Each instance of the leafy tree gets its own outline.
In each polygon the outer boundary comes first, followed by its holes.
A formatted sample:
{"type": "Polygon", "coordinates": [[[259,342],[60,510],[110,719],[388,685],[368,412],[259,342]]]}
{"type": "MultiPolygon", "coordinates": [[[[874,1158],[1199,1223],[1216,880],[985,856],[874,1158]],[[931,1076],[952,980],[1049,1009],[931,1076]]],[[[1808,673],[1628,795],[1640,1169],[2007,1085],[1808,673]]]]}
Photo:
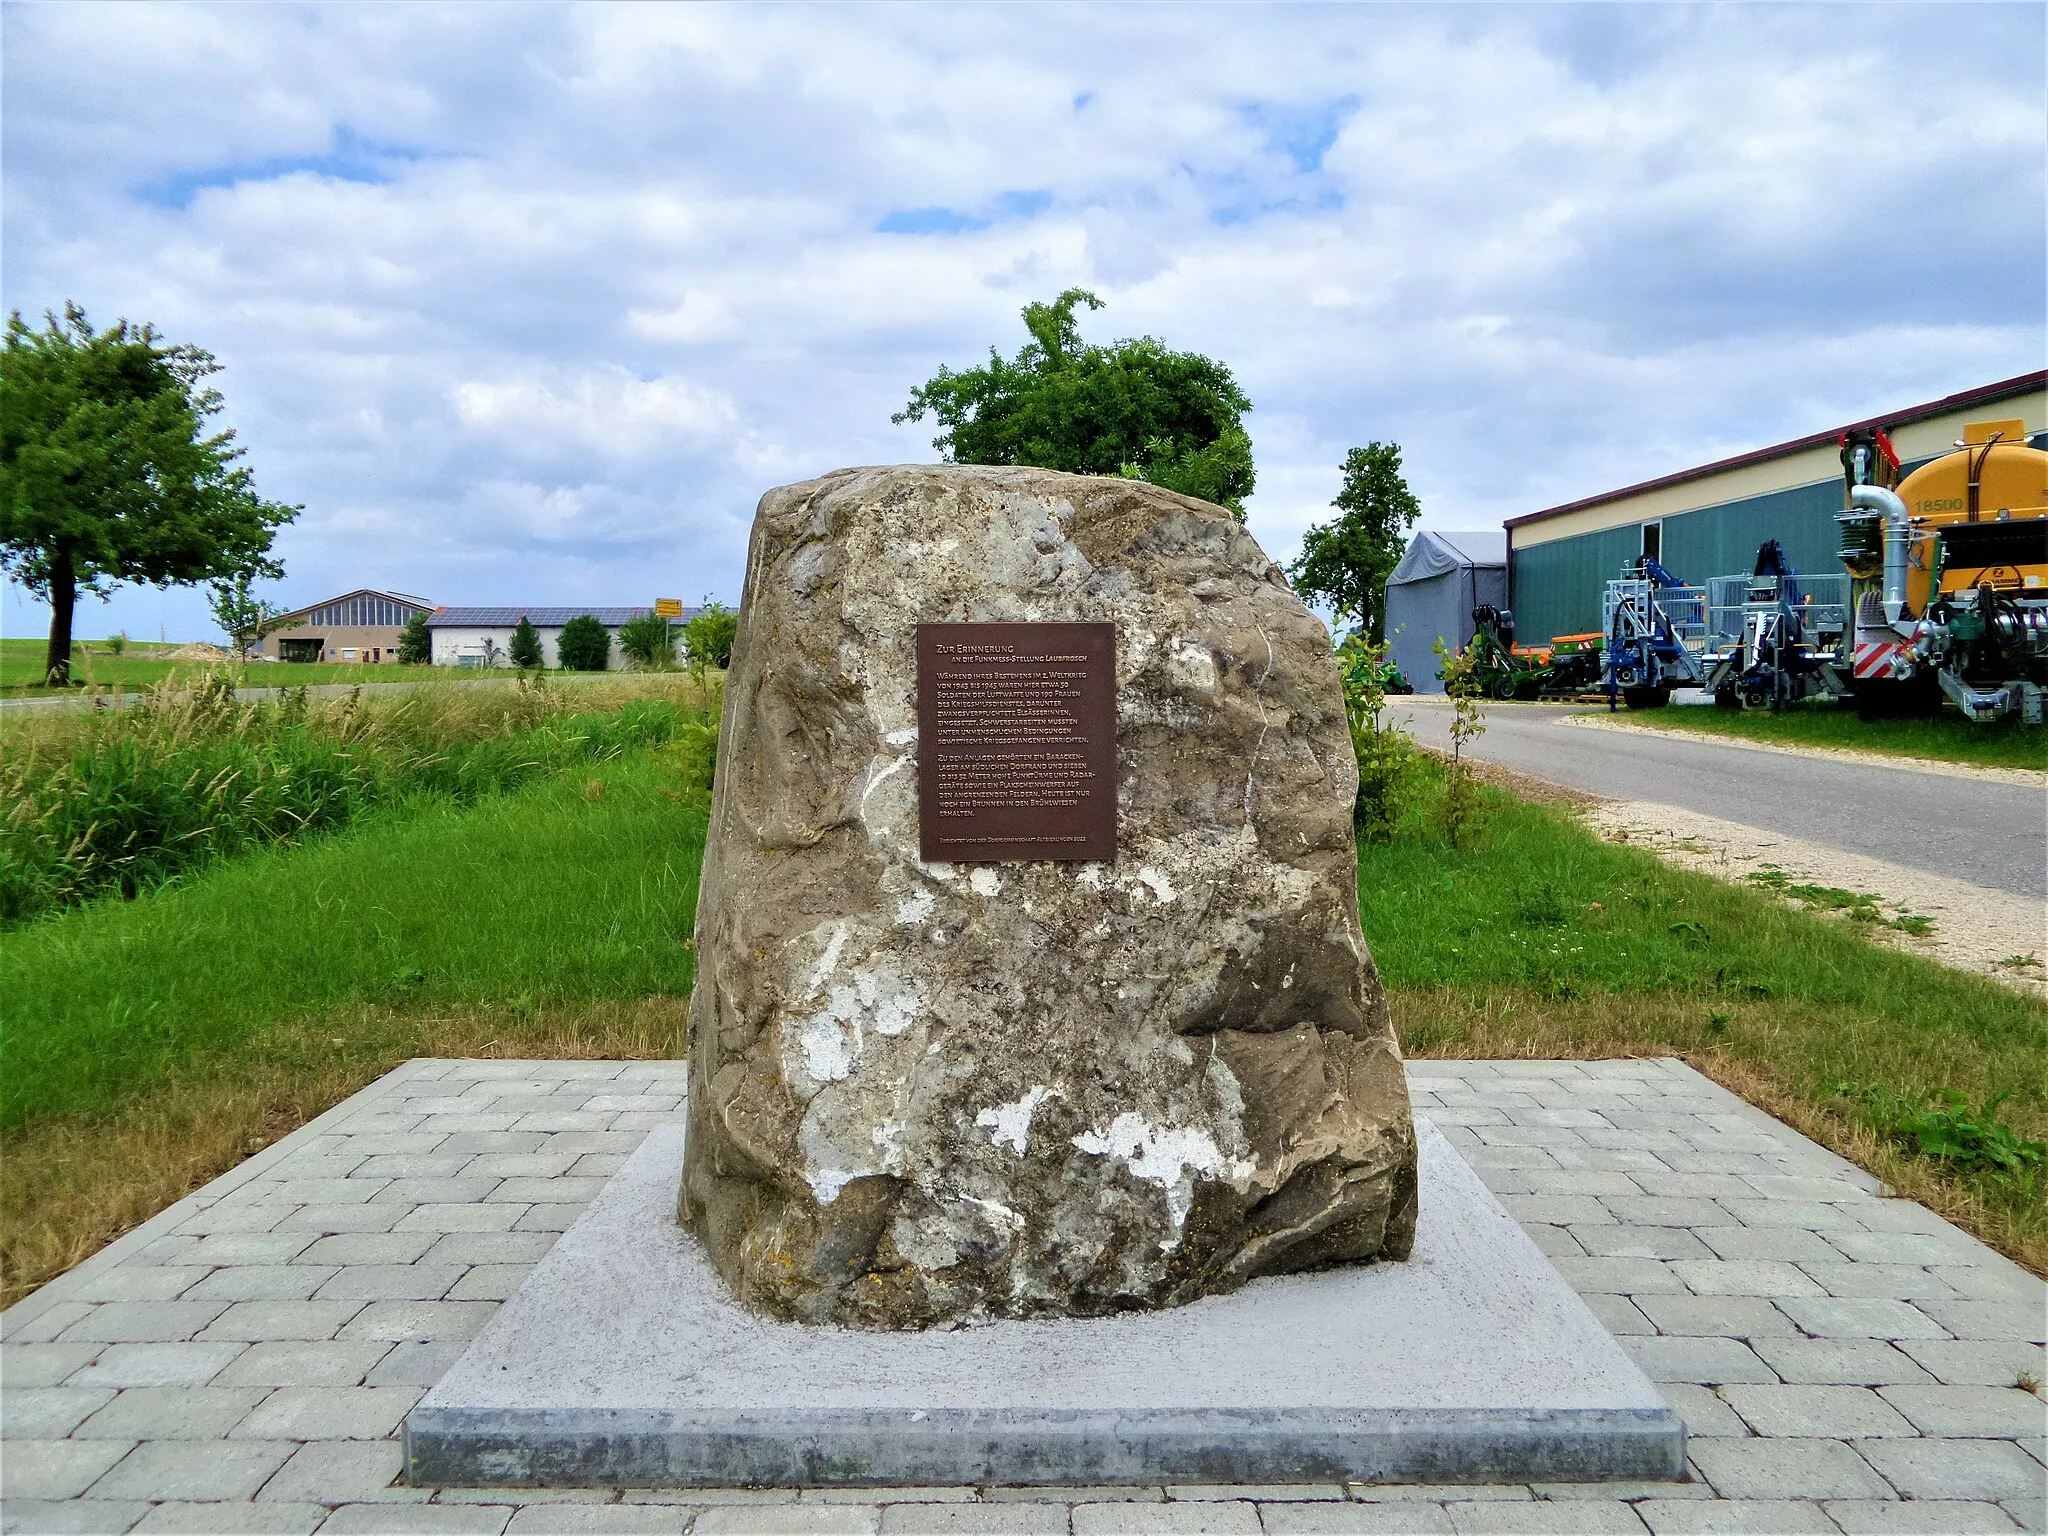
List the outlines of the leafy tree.
{"type": "Polygon", "coordinates": [[[646,668],[670,667],[675,659],[675,638],[669,618],[652,612],[636,615],[620,628],[618,639],[621,652],[646,668]]]}
{"type": "Polygon", "coordinates": [[[986,366],[957,371],[943,366],[931,380],[913,390],[907,407],[891,418],[898,423],[933,417],[943,430],[933,443],[948,462],[1037,466],[1079,473],[1137,478],[1225,506],[1241,517],[1255,480],[1250,440],[1240,420],[1252,407],[1226,366],[1198,354],[1172,351],[1154,337],[1127,339],[1105,347],[1080,342],[1075,307],[1103,308],[1096,294],[1074,287],[1049,304],[1028,303],[1021,313],[1032,340],[1007,361],[992,346],[986,366]]]}
{"type": "Polygon", "coordinates": [[[543,648],[537,632],[527,615],[522,614],[510,638],[509,647],[510,658],[514,666],[526,670],[537,670],[544,665],[543,648]]]}
{"type": "Polygon", "coordinates": [[[694,666],[728,668],[737,633],[738,615],[717,600],[707,597],[699,611],[685,624],[683,636],[686,655],[694,666]]]}
{"type": "Polygon", "coordinates": [[[80,591],[101,595],[122,581],[184,586],[234,575],[278,577],[283,567],[268,555],[275,530],[303,509],[260,500],[230,431],[207,431],[223,400],[202,382],[219,368],[210,354],[194,346],[165,344],[151,326],[122,322],[96,333],[78,305],[68,304],[61,322],[53,313],[39,332],[12,313],[0,362],[0,568],[53,608],[45,676],[52,685],[68,685],[75,604],[80,591]]]}
{"type": "Polygon", "coordinates": [[[563,626],[557,640],[557,654],[560,665],[566,669],[582,671],[602,671],[608,667],[612,640],[609,630],[593,616],[585,614],[571,619],[563,626]]]}
{"type": "Polygon", "coordinates": [[[232,653],[239,659],[246,658],[267,634],[282,626],[286,612],[253,595],[248,572],[238,571],[225,580],[214,583],[210,589],[209,606],[217,624],[229,640],[232,653]]]}
{"type": "Polygon", "coordinates": [[[1376,644],[1385,640],[1385,584],[1403,555],[1407,531],[1422,511],[1402,476],[1400,446],[1375,442],[1349,451],[1343,466],[1343,485],[1333,503],[1341,515],[1329,524],[1311,527],[1304,537],[1301,555],[1289,569],[1297,591],[1305,597],[1321,599],[1334,608],[1340,624],[1348,618],[1376,644]]]}
{"type": "Polygon", "coordinates": [[[431,635],[427,625],[427,615],[416,612],[401,630],[396,660],[402,665],[425,665],[431,662],[431,635]]]}

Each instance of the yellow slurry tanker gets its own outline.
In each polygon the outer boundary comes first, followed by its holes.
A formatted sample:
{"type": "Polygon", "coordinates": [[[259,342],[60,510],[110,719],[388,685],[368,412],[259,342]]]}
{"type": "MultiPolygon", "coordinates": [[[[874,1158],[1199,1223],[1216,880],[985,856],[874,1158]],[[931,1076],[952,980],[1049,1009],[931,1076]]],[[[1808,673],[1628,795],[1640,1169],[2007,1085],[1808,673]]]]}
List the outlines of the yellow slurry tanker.
{"type": "Polygon", "coordinates": [[[1853,697],[1865,717],[1938,712],[1945,695],[1971,720],[1990,721],[2017,714],[2028,724],[2041,724],[2048,673],[2048,453],[2028,446],[2024,423],[2014,420],[1968,425],[1957,450],[1925,464],[1894,486],[1899,462],[1881,431],[1846,434],[1842,453],[1849,510],[1841,514],[1841,555],[1854,587],[1853,697]]]}

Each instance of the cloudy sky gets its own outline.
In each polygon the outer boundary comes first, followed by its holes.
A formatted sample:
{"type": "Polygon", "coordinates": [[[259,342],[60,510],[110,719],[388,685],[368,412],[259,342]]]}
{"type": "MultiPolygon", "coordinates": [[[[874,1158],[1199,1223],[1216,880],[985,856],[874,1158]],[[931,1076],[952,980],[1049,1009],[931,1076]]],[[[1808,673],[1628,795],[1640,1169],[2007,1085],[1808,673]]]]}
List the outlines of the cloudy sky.
{"type": "MultiPolygon", "coordinates": [[[[1327,510],[1344,450],[1373,438],[1400,442],[1429,527],[1465,528],[2041,366],[2044,352],[2044,8],[2038,5],[635,6],[14,4],[4,9],[4,301],[31,314],[76,299],[98,323],[124,315],[208,348],[262,493],[306,508],[278,543],[289,573],[270,595],[292,605],[369,584],[456,604],[736,599],[752,506],[765,488],[849,464],[933,459],[932,427],[890,425],[915,382],[1024,340],[1018,309],[1078,284],[1108,301],[1083,327],[1092,340],[1148,333],[1228,362],[1255,404],[1253,530],[1283,560],[1327,510]]],[[[208,635],[196,596],[135,589],[80,610],[80,634],[208,635]]],[[[47,614],[10,588],[0,618],[12,635],[41,629],[47,614]]]]}

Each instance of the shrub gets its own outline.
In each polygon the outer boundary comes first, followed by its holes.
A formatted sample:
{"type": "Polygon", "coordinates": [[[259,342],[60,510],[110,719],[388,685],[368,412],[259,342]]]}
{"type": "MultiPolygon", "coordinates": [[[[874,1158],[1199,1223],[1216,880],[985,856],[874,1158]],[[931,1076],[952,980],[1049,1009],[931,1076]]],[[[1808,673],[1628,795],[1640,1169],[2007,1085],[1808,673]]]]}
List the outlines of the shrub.
{"type": "Polygon", "coordinates": [[[1385,697],[1394,676],[1386,643],[1374,644],[1355,632],[1338,650],[1347,717],[1360,775],[1353,817],[1359,836],[1367,842],[1389,842],[1416,785],[1417,760],[1413,743],[1402,730],[1384,719],[1385,697]]]}
{"type": "Polygon", "coordinates": [[[514,666],[524,670],[538,670],[544,665],[543,649],[537,632],[527,615],[522,614],[510,638],[509,653],[514,666]]]}
{"type": "Polygon", "coordinates": [[[599,620],[587,614],[570,619],[563,627],[557,641],[557,660],[564,669],[582,671],[602,671],[608,668],[612,641],[611,634],[599,620]]]}
{"type": "Polygon", "coordinates": [[[684,627],[684,643],[688,658],[695,667],[728,668],[737,633],[738,615],[716,600],[707,598],[700,610],[684,627]]]}
{"type": "Polygon", "coordinates": [[[425,614],[416,613],[402,629],[397,650],[397,659],[400,665],[425,665],[431,661],[431,638],[425,614]]]}
{"type": "Polygon", "coordinates": [[[660,614],[649,612],[634,617],[620,628],[618,639],[621,652],[645,668],[662,668],[672,666],[675,660],[675,636],[669,620],[660,614]]]}
{"type": "Polygon", "coordinates": [[[1470,646],[1452,651],[1439,636],[1433,646],[1440,660],[1440,674],[1454,706],[1450,732],[1452,751],[1447,763],[1439,815],[1444,836],[1454,850],[1469,847],[1481,831],[1483,810],[1479,787],[1463,757],[1463,747],[1486,729],[1478,701],[1482,689],[1477,674],[1477,656],[1470,646]]]}

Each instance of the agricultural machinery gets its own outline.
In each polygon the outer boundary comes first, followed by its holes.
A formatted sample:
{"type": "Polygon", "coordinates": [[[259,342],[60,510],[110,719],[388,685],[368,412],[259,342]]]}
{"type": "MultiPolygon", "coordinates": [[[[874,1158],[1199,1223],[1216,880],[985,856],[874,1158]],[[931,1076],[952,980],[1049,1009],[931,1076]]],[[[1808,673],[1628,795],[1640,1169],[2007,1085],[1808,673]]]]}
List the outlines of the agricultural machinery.
{"type": "Polygon", "coordinates": [[[1852,696],[1864,717],[1937,712],[1945,695],[1971,720],[1986,722],[2014,715],[2030,725],[2043,722],[2043,687],[2048,684],[2048,453],[2028,446],[2022,421],[1968,425],[1957,449],[1918,468],[1894,488],[1901,464],[1882,432],[1844,434],[1842,452],[1849,509],[1840,515],[1842,559],[1854,586],[1852,696]]]}
{"type": "Polygon", "coordinates": [[[1849,690],[1843,658],[1849,615],[1849,579],[1844,576],[1799,577],[1777,540],[1761,545],[1751,575],[1713,578],[1708,585],[1709,648],[1703,657],[1704,685],[1723,708],[1774,709],[1817,694],[1845,695],[1849,690]]]}
{"type": "Polygon", "coordinates": [[[1471,612],[1476,629],[1470,645],[1477,661],[1475,675],[1483,692],[1498,700],[1572,697],[1598,685],[1601,666],[1600,634],[1556,636],[1546,646],[1517,645],[1514,616],[1510,610],[1481,605],[1471,612]]]}
{"type": "Polygon", "coordinates": [[[1626,565],[1617,579],[1608,581],[1603,598],[1604,671],[1602,684],[1612,710],[1617,698],[1631,709],[1663,708],[1675,687],[1701,686],[1705,680],[1702,658],[1708,633],[1706,589],[1683,584],[1657,560],[1647,555],[1626,565]]]}

